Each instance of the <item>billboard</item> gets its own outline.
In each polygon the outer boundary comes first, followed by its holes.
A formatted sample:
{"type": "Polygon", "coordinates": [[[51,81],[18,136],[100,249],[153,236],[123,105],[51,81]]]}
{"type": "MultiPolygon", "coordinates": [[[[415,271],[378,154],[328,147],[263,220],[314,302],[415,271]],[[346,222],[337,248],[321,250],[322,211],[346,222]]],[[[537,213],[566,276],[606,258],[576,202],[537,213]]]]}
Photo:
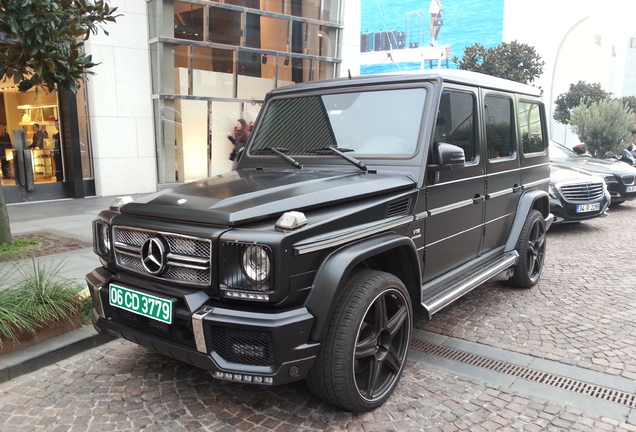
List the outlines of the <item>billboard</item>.
{"type": "Polygon", "coordinates": [[[461,58],[465,47],[478,43],[487,48],[499,45],[502,41],[503,28],[504,0],[361,0],[360,68],[361,74],[369,74],[433,68],[456,68],[451,59],[454,55],[461,58]]]}

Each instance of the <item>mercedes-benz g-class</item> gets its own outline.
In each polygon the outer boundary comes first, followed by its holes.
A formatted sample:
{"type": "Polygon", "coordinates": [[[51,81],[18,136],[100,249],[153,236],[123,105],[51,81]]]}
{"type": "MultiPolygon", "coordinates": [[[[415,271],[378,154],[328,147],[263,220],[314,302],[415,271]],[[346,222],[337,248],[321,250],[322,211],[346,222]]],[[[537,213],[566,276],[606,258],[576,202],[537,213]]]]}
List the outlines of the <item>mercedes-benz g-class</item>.
{"type": "Polygon", "coordinates": [[[276,385],[306,379],[311,390],[323,399],[346,410],[365,412],[382,404],[393,393],[405,364],[415,310],[429,317],[487,280],[505,280],[518,287],[533,287],[541,275],[546,249],[546,231],[552,219],[548,198],[549,166],[545,113],[538,88],[464,71],[436,70],[315,82],[276,89],[269,93],[235,171],[169,189],[133,202],[122,201],[102,212],[94,223],[94,247],[102,265],[86,276],[93,300],[92,315],[97,328],[209,371],[214,378],[258,385],[276,385]]]}

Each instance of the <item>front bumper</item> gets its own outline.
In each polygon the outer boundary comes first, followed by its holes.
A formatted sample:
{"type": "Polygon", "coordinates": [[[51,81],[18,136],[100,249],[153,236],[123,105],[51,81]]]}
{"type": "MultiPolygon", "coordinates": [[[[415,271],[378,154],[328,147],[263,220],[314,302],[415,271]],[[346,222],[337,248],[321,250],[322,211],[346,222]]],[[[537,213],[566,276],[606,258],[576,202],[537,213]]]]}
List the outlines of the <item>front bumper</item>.
{"type": "Polygon", "coordinates": [[[589,212],[577,213],[576,210],[577,205],[568,203],[559,199],[550,197],[550,211],[554,216],[554,225],[565,223],[578,222],[594,218],[605,215],[610,203],[610,196],[607,192],[599,204],[599,209],[594,211],[589,212]]]}
{"type": "MultiPolygon", "coordinates": [[[[110,333],[171,357],[211,372],[214,378],[266,385],[279,385],[303,379],[310,370],[319,349],[319,344],[310,342],[309,337],[314,317],[304,308],[272,313],[256,312],[231,309],[216,303],[200,290],[180,290],[174,297],[174,320],[170,325],[109,305],[109,290],[112,274],[104,268],[98,268],[87,275],[86,279],[93,302],[93,321],[97,331],[110,333]]],[[[132,289],[150,292],[142,286],[131,286],[132,289]]]]}

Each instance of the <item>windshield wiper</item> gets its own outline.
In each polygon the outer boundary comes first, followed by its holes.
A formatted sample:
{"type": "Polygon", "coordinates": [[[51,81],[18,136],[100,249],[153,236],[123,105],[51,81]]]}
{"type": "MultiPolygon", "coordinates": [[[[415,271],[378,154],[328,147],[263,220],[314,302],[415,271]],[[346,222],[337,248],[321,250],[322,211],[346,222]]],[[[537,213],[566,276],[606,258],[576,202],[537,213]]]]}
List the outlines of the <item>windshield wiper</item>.
{"type": "Polygon", "coordinates": [[[283,148],[267,147],[269,148],[265,148],[252,150],[252,153],[257,154],[262,154],[265,152],[272,152],[280,156],[287,161],[299,169],[301,169],[304,167],[299,162],[284,153],[290,150],[283,148]]]}
{"type": "Polygon", "coordinates": [[[330,153],[334,152],[332,151],[333,149],[337,150],[341,152],[353,152],[354,150],[349,148],[333,147],[320,147],[322,148],[318,148],[307,150],[308,153],[330,153]]]}
{"type": "Polygon", "coordinates": [[[367,171],[368,169],[365,163],[353,157],[346,154],[345,152],[354,151],[351,149],[346,148],[328,147],[313,149],[309,151],[315,153],[326,151],[330,151],[340,156],[363,171],[367,171]]]}

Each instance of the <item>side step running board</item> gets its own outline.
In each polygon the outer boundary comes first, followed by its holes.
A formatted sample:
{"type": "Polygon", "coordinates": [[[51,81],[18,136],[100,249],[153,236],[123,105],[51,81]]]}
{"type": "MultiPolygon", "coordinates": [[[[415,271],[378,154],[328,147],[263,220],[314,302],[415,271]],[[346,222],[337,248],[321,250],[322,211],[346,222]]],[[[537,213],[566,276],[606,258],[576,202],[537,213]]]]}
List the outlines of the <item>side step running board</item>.
{"type": "Polygon", "coordinates": [[[516,264],[519,254],[515,251],[511,251],[498,256],[494,259],[485,262],[476,268],[472,267],[445,280],[431,284],[422,286],[422,305],[428,313],[429,319],[435,313],[477,287],[498,275],[516,264]]]}

